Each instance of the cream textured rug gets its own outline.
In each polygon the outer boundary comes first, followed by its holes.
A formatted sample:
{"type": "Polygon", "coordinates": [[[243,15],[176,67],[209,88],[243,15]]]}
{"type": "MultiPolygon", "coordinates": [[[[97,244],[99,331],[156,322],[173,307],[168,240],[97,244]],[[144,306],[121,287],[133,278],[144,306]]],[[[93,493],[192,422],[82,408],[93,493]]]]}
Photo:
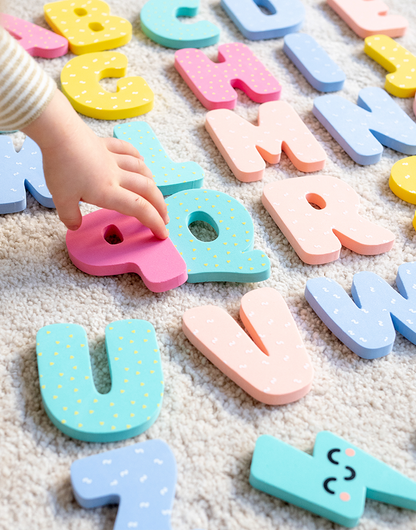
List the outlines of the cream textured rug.
{"type": "MultiPolygon", "coordinates": [[[[244,41],[282,83],[282,99],[292,104],[329,156],[323,175],[337,176],[353,187],[361,197],[361,215],[393,231],[397,240],[389,254],[365,258],[343,248],[340,260],[324,266],[309,266],[302,263],[261,204],[262,186],[272,181],[300,176],[284,154],[279,165],[267,168],[263,182],[243,184],[235,179],[203,126],[206,112],[174,69],[174,52],[152,42],[140,31],[139,14],[145,0],[109,0],[113,14],[127,18],[135,25],[132,42],[120,49],[129,59],[129,75],[142,75],[156,94],[154,110],[138,119],[147,120],[174,161],[196,160],[205,170],[205,187],[226,192],[241,201],[252,215],[255,227],[255,247],[265,250],[273,265],[270,279],[260,284],[213,283],[186,285],[159,296],[148,291],[139,277],[133,274],[98,279],[80,272],[71,263],[65,245],[65,229],[53,211],[41,207],[30,197],[25,212],[0,216],[1,295],[0,348],[0,526],[1,530],[91,529],[111,530],[117,513],[116,506],[84,510],[74,500],[70,484],[69,466],[75,459],[157,437],[169,443],[177,459],[179,477],[172,517],[173,530],[260,530],[331,529],[336,525],[251,488],[248,481],[250,462],[257,437],[269,433],[302,450],[311,452],[317,432],[330,429],[416,481],[416,347],[398,335],[391,355],[375,361],[362,360],[341,344],[311,310],[303,295],[307,279],[326,275],[350,290],[353,274],[362,270],[374,271],[394,286],[398,265],[416,260],[416,234],[411,224],[414,208],[395,197],[387,186],[391,166],[403,156],[387,148],[380,163],[362,168],[353,162],[312,115],[313,98],[319,96],[282,52],[283,39],[247,42],[222,10],[219,0],[202,0],[201,12],[194,20],[208,19],[221,27],[221,43],[244,41]],[[166,390],[160,418],[143,436],[114,444],[91,444],[70,440],[52,425],[41,405],[35,352],[35,334],[44,325],[60,322],[80,323],[87,331],[99,391],[108,391],[110,383],[104,353],[104,328],[109,322],[128,318],[147,319],[155,326],[162,356],[166,390]],[[313,362],[315,377],[311,392],[297,403],[276,408],[255,402],[192,347],[181,331],[181,317],[187,309],[208,303],[221,306],[237,319],[242,295],[261,286],[275,287],[288,303],[313,362]]],[[[307,17],[301,31],[314,36],[348,75],[341,95],[355,103],[360,89],[369,86],[384,87],[385,71],[363,53],[363,43],[322,0],[303,0],[307,17]]],[[[416,529],[416,513],[368,501],[359,530],[416,529]]],[[[10,0],[7,12],[46,27],[42,0],[10,0]]],[[[400,43],[416,53],[416,17],[414,0],[388,0],[391,11],[409,17],[410,29],[400,43]]],[[[256,120],[259,106],[240,93],[236,112],[248,120],[256,120]]],[[[58,83],[61,71],[71,55],[57,59],[38,61],[58,83]]],[[[111,135],[115,123],[85,119],[99,136],[111,135]]],[[[412,99],[394,99],[413,118],[412,99]]],[[[204,50],[210,58],[216,57],[217,45],[204,50]]],[[[17,146],[21,145],[22,134],[12,135],[17,146]]],[[[102,84],[114,90],[116,80],[102,84]]],[[[95,208],[83,205],[83,214],[95,208]]]]}

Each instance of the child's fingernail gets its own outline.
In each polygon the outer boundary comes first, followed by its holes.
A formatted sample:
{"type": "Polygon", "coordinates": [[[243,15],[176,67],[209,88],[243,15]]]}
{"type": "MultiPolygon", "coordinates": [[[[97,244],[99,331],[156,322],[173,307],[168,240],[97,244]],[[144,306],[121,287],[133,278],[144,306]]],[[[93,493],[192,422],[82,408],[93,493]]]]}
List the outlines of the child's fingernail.
{"type": "Polygon", "coordinates": [[[68,230],[74,231],[78,230],[79,226],[80,225],[74,225],[67,228],[70,229],[68,230]]]}
{"type": "Polygon", "coordinates": [[[170,220],[169,216],[166,216],[165,219],[165,224],[169,224],[170,220]]]}

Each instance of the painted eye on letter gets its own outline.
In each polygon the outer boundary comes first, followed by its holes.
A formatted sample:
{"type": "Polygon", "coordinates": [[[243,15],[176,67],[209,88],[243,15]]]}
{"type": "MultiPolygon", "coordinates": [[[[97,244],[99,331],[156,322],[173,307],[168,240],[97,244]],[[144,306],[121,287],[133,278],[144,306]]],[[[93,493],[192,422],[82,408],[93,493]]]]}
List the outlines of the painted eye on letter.
{"type": "Polygon", "coordinates": [[[346,466],[346,469],[350,472],[350,476],[346,477],[344,477],[344,480],[348,481],[352,480],[356,477],[356,473],[354,469],[352,467],[348,466],[346,466]]]}
{"type": "Polygon", "coordinates": [[[335,491],[331,490],[328,485],[330,482],[338,480],[336,478],[332,477],[331,477],[325,480],[323,485],[325,490],[329,493],[333,495],[334,493],[335,495],[335,491]]]}
{"type": "Polygon", "coordinates": [[[339,453],[340,451],[340,449],[333,449],[329,451],[327,455],[328,460],[333,464],[337,465],[340,463],[336,461],[335,461],[332,456],[335,453],[339,453]]]}

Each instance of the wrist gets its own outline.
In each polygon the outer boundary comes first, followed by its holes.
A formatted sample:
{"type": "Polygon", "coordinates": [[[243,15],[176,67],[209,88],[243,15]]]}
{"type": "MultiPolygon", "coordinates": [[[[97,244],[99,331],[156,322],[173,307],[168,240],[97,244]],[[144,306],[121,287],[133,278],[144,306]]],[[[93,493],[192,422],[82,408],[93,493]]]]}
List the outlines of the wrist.
{"type": "Polygon", "coordinates": [[[54,149],[63,143],[68,142],[85,124],[73,108],[65,96],[57,89],[52,99],[41,115],[29,125],[23,129],[23,132],[35,141],[39,146],[43,152],[50,149],[54,149]]]}

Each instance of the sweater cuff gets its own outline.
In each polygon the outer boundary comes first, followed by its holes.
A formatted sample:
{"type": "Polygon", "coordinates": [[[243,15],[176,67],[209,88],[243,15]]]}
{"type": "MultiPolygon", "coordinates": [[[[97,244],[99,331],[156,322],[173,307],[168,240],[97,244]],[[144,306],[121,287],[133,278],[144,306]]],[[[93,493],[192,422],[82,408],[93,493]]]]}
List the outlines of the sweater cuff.
{"type": "Polygon", "coordinates": [[[55,83],[7,31],[0,27],[0,131],[10,131],[24,128],[35,120],[45,109],[53,97],[57,87],[55,83]]]}

